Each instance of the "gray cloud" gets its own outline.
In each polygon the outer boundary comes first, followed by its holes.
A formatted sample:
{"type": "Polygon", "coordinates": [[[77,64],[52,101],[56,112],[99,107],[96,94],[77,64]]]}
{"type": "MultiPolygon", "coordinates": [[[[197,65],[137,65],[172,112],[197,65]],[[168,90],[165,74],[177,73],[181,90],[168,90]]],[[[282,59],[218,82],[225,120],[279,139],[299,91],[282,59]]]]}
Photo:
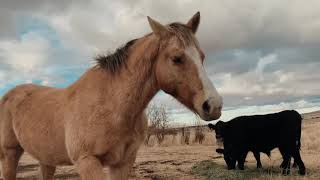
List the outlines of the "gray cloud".
{"type": "MultiPolygon", "coordinates": [[[[198,35],[203,48],[210,52],[220,50],[238,48],[262,48],[279,47],[301,45],[312,45],[319,44],[320,40],[319,32],[320,28],[319,20],[320,16],[316,7],[320,7],[320,2],[316,0],[311,0],[307,3],[303,1],[293,1],[288,0],[280,1],[275,0],[265,1],[256,1],[246,0],[236,3],[232,1],[205,0],[200,2],[196,1],[171,1],[167,0],[161,1],[151,0],[115,1],[69,1],[65,0],[59,1],[45,1],[35,0],[29,1],[5,0],[1,5],[1,10],[3,17],[7,17],[4,22],[10,27],[10,20],[16,14],[11,12],[29,12],[45,18],[60,32],[62,37],[68,37],[73,41],[79,40],[88,46],[102,50],[118,45],[122,42],[129,39],[140,36],[150,30],[146,20],[147,15],[151,16],[164,23],[175,21],[187,21],[196,11],[200,10],[202,17],[201,24],[198,35]]],[[[2,33],[9,30],[1,29],[2,33]]]]}
{"type": "Polygon", "coordinates": [[[1,0],[0,13],[0,27],[1,25],[0,34],[0,39],[17,38],[18,36],[16,27],[17,28],[15,20],[16,20],[17,16],[22,15],[26,15],[26,14],[34,16],[34,15],[53,14],[62,12],[67,10],[68,8],[72,3],[72,1],[64,0],[55,1],[45,0],[30,0],[26,1],[14,0],[1,0]]]}
{"type": "Polygon", "coordinates": [[[306,62],[303,58],[299,61],[290,60],[290,56],[277,55],[279,54],[275,53],[258,58],[255,68],[252,68],[246,72],[232,72],[225,69],[225,71],[214,75],[212,75],[212,80],[218,81],[218,88],[225,98],[225,105],[229,106],[250,105],[273,103],[285,101],[290,101],[294,99],[301,99],[312,96],[318,96],[320,91],[320,85],[316,82],[320,82],[320,74],[318,70],[320,66],[320,61],[313,59],[313,61],[306,62]]]}
{"type": "MultiPolygon", "coordinates": [[[[174,21],[186,22],[197,10],[201,12],[201,23],[197,36],[206,54],[205,68],[216,86],[224,96],[226,107],[230,107],[272,104],[302,99],[319,95],[320,89],[319,83],[320,55],[320,15],[319,11],[320,1],[316,0],[304,1],[279,0],[260,1],[244,0],[240,2],[231,1],[209,0],[197,1],[143,0],[105,1],[98,0],[88,1],[62,0],[58,1],[40,0],[21,1],[15,0],[1,0],[0,13],[0,83],[5,83],[6,78],[13,75],[18,71],[24,76],[30,67],[23,67],[24,61],[15,60],[17,55],[30,55],[28,61],[38,70],[46,66],[52,66],[64,64],[73,64],[77,65],[90,62],[85,62],[82,58],[89,58],[98,53],[113,49],[131,39],[139,37],[150,31],[146,18],[147,14],[165,24],[174,21]],[[24,40],[19,37],[16,19],[20,16],[29,16],[45,22],[56,32],[62,44],[70,49],[65,50],[55,49],[47,45],[45,40],[34,38],[24,40]],[[38,48],[26,51],[30,46],[38,48]],[[14,52],[18,48],[22,48],[21,52],[14,52]],[[11,44],[11,50],[5,43],[11,44]]],[[[163,95],[154,100],[170,105],[170,109],[178,109],[182,106],[163,95]]],[[[34,76],[44,75],[44,72],[33,71],[34,76]]],[[[62,78],[57,75],[54,79],[62,78]]]]}

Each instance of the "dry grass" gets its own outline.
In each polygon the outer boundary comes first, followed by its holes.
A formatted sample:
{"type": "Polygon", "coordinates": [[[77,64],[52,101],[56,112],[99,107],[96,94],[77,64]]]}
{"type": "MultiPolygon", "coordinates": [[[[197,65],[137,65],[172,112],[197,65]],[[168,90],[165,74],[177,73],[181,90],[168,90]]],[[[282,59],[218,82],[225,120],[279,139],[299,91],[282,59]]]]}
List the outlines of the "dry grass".
{"type": "MultiPolygon", "coordinates": [[[[139,151],[135,165],[131,175],[130,180],[148,180],[152,179],[165,180],[171,180],[182,179],[186,180],[223,179],[252,179],[275,180],[288,180],[303,179],[320,180],[320,118],[318,118],[320,113],[316,115],[312,114],[308,114],[303,121],[301,154],[307,168],[307,175],[304,177],[298,175],[296,170],[292,170],[292,175],[286,177],[282,176],[279,167],[282,160],[280,153],[276,150],[272,151],[271,160],[266,155],[261,154],[263,170],[256,170],[256,161],[250,152],[247,158],[246,170],[242,171],[230,171],[226,170],[226,166],[222,157],[215,152],[216,147],[214,133],[207,128],[204,129],[205,139],[202,144],[193,141],[195,138],[195,129],[191,128],[187,129],[190,133],[190,140],[189,145],[184,144],[182,140],[182,131],[179,129],[177,135],[166,135],[162,143],[159,145],[154,135],[150,137],[150,140],[147,146],[143,146],[139,151]]],[[[27,180],[38,179],[38,162],[31,158],[28,154],[24,154],[19,164],[18,173],[18,179],[27,180]]],[[[57,170],[55,177],[57,179],[80,180],[73,166],[60,166],[57,170]]]]}
{"type": "Polygon", "coordinates": [[[302,130],[302,146],[303,150],[314,152],[320,152],[320,117],[317,122],[317,120],[312,120],[306,121],[306,119],[303,123],[302,130]]]}
{"type": "MultiPolygon", "coordinates": [[[[155,136],[153,135],[151,136],[149,141],[148,144],[149,147],[154,147],[154,146],[158,147],[159,146],[163,147],[174,146],[181,146],[185,145],[184,141],[182,139],[184,138],[181,131],[180,132],[179,130],[177,135],[166,135],[162,143],[160,144],[158,144],[155,136]]],[[[214,135],[208,128],[205,128],[203,131],[205,137],[202,143],[202,145],[213,145],[215,144],[215,140],[214,135]]],[[[189,145],[199,145],[199,142],[195,142],[196,130],[193,128],[186,130],[190,132],[189,145]]]]}

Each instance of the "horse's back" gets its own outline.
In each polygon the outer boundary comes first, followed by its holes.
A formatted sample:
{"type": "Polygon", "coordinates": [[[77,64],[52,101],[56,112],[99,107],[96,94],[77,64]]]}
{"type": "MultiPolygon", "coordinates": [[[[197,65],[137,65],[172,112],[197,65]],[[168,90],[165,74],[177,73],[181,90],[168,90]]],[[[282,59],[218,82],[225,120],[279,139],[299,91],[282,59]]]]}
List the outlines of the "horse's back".
{"type": "Polygon", "coordinates": [[[42,86],[31,84],[25,84],[17,86],[6,93],[1,100],[0,106],[4,107],[7,106],[19,105],[22,101],[24,101],[26,97],[30,96],[35,93],[41,91],[49,90],[55,88],[53,88],[42,86]]]}

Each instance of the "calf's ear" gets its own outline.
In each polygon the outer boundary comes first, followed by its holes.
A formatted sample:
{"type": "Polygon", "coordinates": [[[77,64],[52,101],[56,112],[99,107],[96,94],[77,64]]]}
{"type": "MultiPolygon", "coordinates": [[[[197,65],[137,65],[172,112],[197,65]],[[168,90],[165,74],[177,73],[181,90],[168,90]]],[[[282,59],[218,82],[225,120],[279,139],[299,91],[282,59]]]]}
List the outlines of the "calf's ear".
{"type": "Polygon", "coordinates": [[[210,123],[208,125],[209,129],[214,130],[215,130],[215,125],[214,125],[210,123]]]}

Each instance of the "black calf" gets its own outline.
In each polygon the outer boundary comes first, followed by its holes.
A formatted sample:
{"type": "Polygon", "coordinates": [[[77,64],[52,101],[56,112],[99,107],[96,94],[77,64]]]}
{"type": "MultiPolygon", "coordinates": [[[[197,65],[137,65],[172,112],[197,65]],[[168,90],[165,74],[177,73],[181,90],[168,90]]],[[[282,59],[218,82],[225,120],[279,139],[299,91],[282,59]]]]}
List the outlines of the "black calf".
{"type": "Polygon", "coordinates": [[[305,167],[300,155],[301,137],[301,115],[295,111],[283,111],[281,112],[272,114],[248,116],[241,116],[227,122],[219,121],[215,125],[209,124],[209,128],[215,130],[217,141],[223,142],[224,150],[223,149],[224,158],[229,169],[234,169],[237,161],[239,169],[244,169],[244,163],[248,152],[250,151],[254,152],[255,157],[257,160],[257,167],[261,167],[260,157],[259,153],[262,152],[269,154],[272,149],[279,148],[280,151],[283,158],[283,162],[281,166],[283,169],[283,174],[286,175],[290,173],[290,160],[292,156],[299,168],[299,173],[304,176],[305,172],[305,167]]]}

